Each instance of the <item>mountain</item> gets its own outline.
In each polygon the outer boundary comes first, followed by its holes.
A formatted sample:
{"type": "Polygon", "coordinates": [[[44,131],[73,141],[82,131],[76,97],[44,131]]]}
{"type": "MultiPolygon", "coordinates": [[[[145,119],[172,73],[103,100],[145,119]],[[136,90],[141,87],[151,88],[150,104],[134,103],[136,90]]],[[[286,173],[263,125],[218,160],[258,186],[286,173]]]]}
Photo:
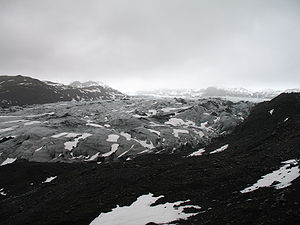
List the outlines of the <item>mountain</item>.
{"type": "Polygon", "coordinates": [[[176,97],[189,98],[210,97],[225,97],[246,98],[250,98],[255,99],[254,98],[266,100],[267,99],[271,99],[282,93],[282,91],[274,90],[252,91],[242,88],[225,88],[210,87],[206,88],[197,90],[189,89],[164,89],[149,91],[140,91],[136,92],[136,95],[148,96],[163,97],[176,97]]]}
{"type": "Polygon", "coordinates": [[[99,82],[91,81],[83,82],[75,81],[71,83],[70,82],[69,86],[77,88],[84,88],[94,86],[101,86],[108,87],[104,84],[99,82]]]}
{"type": "MultiPolygon", "coordinates": [[[[0,219],[2,224],[41,224],[45,225],[56,224],[92,225],[105,224],[167,224],[174,221],[178,224],[202,224],[206,225],[223,224],[250,224],[261,225],[298,224],[300,217],[300,170],[299,166],[300,152],[300,93],[285,93],[269,101],[257,104],[246,118],[230,132],[223,136],[219,136],[208,143],[203,143],[196,148],[187,146],[177,153],[169,154],[141,154],[130,160],[78,163],[42,163],[20,160],[0,167],[0,219]]],[[[206,102],[211,107],[217,107],[213,102],[206,102]]]]}
{"type": "Polygon", "coordinates": [[[42,81],[29,77],[19,75],[17,76],[0,76],[0,106],[4,107],[16,105],[22,105],[41,104],[58,102],[63,101],[69,101],[76,100],[74,101],[86,100],[109,99],[121,98],[125,96],[120,92],[109,87],[100,85],[80,87],[74,87],[48,81],[42,81]]]}

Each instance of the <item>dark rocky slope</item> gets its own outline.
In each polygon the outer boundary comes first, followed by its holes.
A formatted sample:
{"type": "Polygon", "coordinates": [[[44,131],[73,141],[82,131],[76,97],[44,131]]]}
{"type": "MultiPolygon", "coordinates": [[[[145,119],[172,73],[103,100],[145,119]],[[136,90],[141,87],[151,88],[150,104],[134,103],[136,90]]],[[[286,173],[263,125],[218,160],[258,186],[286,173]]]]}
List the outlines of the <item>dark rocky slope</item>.
{"type": "MultiPolygon", "coordinates": [[[[0,187],[6,191],[7,195],[0,197],[0,220],[2,224],[88,224],[102,212],[108,212],[117,205],[130,205],[139,196],[150,192],[156,195],[166,195],[159,202],[171,202],[180,200],[191,199],[191,204],[203,207],[197,215],[177,222],[179,224],[297,224],[300,218],[300,179],[295,179],[290,186],[282,189],[275,189],[271,187],[263,188],[247,193],[241,193],[240,191],[256,182],[261,176],[278,169],[283,161],[300,158],[300,117],[299,112],[300,94],[282,94],[271,101],[259,104],[252,111],[251,115],[228,136],[216,140],[210,145],[205,147],[206,152],[201,156],[195,157],[182,157],[182,155],[145,155],[130,161],[98,164],[31,163],[20,161],[0,168],[0,187]],[[226,150],[213,154],[208,153],[225,144],[229,145],[226,150]],[[56,180],[46,184],[41,183],[49,176],[57,176],[56,180]]],[[[191,153],[192,149],[184,149],[186,155],[191,153]]]]}
{"type": "Polygon", "coordinates": [[[44,82],[34,78],[19,75],[17,76],[0,76],[0,107],[4,107],[16,105],[22,105],[41,104],[59,102],[61,101],[84,100],[111,99],[117,98],[124,97],[124,95],[118,91],[108,87],[100,86],[92,86],[80,88],[73,87],[47,81],[44,82]]]}

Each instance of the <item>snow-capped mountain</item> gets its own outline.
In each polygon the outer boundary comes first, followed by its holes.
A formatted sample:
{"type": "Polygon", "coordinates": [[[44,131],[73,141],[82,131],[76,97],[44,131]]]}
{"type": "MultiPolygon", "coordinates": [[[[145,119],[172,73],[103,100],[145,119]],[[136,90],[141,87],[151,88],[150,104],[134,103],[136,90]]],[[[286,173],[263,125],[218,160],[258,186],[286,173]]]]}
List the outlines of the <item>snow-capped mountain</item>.
{"type": "Polygon", "coordinates": [[[17,76],[0,76],[0,106],[3,107],[17,105],[23,105],[38,104],[51,103],[63,101],[76,101],[87,100],[110,99],[121,98],[125,96],[125,95],[118,91],[107,86],[101,85],[97,83],[93,82],[88,82],[83,84],[76,87],[75,85],[71,86],[66,85],[49,81],[43,81],[29,77],[19,75],[17,76]]]}
{"type": "Polygon", "coordinates": [[[212,87],[208,87],[208,88],[196,90],[192,89],[164,89],[144,91],[140,91],[136,92],[136,95],[148,96],[163,97],[178,97],[187,98],[208,97],[232,97],[249,98],[268,99],[272,99],[284,91],[273,90],[251,91],[244,88],[224,88],[212,87]]]}
{"type": "Polygon", "coordinates": [[[83,82],[77,81],[75,81],[71,83],[67,86],[70,86],[76,88],[84,88],[88,87],[97,86],[108,87],[108,86],[101,82],[91,81],[83,82]]]}

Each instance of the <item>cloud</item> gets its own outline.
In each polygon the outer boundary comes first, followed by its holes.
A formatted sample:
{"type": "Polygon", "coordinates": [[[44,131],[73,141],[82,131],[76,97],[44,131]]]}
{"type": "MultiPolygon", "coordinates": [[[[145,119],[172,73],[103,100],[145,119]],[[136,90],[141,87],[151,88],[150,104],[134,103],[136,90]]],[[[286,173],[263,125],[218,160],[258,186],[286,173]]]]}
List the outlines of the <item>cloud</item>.
{"type": "Polygon", "coordinates": [[[227,1],[173,0],[106,0],[75,1],[67,0],[40,0],[1,0],[0,5],[0,74],[26,74],[37,78],[68,82],[75,80],[97,80],[102,81],[122,90],[164,87],[173,88],[199,88],[210,85],[227,86],[242,86],[250,88],[284,88],[300,86],[300,29],[300,2],[296,0],[245,1],[231,0],[227,1]]]}

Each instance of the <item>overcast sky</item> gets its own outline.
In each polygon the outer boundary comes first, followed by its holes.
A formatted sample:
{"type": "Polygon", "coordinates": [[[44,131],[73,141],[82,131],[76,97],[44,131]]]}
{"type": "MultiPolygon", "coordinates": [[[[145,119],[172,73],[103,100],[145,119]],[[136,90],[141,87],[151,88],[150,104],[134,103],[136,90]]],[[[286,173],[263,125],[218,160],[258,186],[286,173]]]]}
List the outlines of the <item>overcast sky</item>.
{"type": "Polygon", "coordinates": [[[76,80],[84,81],[91,80],[101,81],[122,91],[132,91],[144,89],[167,88],[200,88],[209,86],[234,87],[243,87],[251,89],[261,89],[265,88],[282,89],[300,87],[300,0],[156,0],[7,0],[0,0],[0,74],[14,75],[19,74],[66,83],[76,80]]]}

